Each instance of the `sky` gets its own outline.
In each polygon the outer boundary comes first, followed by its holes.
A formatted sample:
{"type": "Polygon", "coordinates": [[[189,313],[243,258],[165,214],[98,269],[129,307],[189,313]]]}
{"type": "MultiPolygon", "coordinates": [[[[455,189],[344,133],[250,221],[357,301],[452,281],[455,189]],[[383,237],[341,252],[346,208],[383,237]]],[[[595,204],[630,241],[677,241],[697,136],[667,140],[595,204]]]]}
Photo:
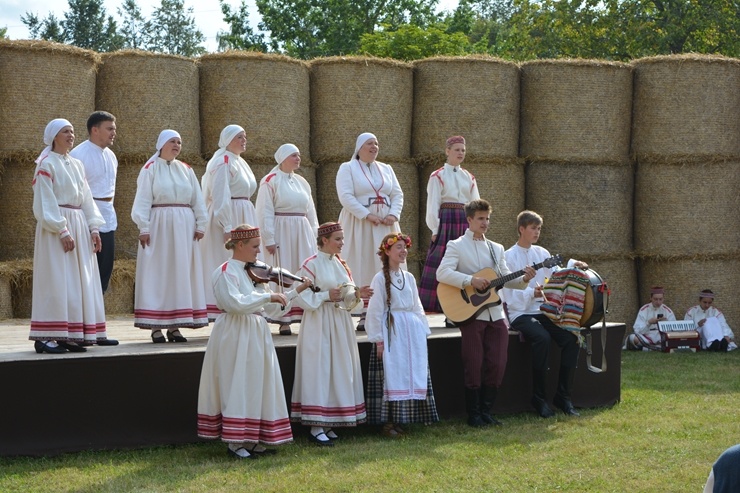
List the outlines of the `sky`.
{"type": "MultiPolygon", "coordinates": [[[[0,0],[0,27],[7,27],[7,36],[11,39],[28,39],[28,30],[19,18],[27,12],[34,13],[41,19],[45,18],[49,13],[53,12],[57,18],[63,18],[63,13],[68,10],[68,2],[63,0],[0,0]]],[[[185,8],[192,7],[197,26],[206,38],[205,44],[207,51],[216,51],[217,45],[216,36],[219,30],[226,30],[227,26],[223,21],[219,0],[185,0],[185,8]]],[[[137,3],[145,17],[150,17],[155,7],[160,5],[160,0],[137,0],[137,3]]],[[[247,0],[250,10],[250,24],[255,31],[260,18],[254,0],[247,0]]],[[[104,0],[104,6],[108,15],[112,15],[117,18],[117,8],[123,4],[123,0],[104,0]]],[[[459,0],[439,0],[437,9],[451,11],[456,7],[459,0]]],[[[236,9],[242,1],[239,0],[227,0],[236,9]]]]}

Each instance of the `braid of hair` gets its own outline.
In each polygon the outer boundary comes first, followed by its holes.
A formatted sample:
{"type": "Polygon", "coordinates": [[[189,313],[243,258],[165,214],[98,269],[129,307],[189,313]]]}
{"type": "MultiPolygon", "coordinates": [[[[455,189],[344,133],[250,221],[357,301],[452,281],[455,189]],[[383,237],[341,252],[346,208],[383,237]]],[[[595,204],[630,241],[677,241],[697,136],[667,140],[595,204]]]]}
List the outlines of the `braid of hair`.
{"type": "Polygon", "coordinates": [[[384,251],[381,255],[381,259],[383,267],[382,269],[385,280],[385,288],[387,300],[386,303],[388,311],[387,319],[388,335],[387,333],[388,344],[388,348],[390,351],[391,338],[391,334],[394,330],[394,318],[391,309],[391,282],[389,264],[389,257],[384,251]]]}

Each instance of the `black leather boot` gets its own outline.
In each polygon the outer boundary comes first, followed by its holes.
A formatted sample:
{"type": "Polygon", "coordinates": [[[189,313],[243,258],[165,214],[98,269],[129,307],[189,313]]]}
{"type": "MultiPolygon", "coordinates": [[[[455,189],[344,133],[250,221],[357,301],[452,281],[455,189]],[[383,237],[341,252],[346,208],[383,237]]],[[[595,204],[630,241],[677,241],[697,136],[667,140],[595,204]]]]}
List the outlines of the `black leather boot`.
{"type": "Polygon", "coordinates": [[[475,427],[484,427],[486,424],[481,417],[480,410],[480,389],[475,389],[465,388],[465,395],[466,409],[468,416],[468,425],[475,427]]]}
{"type": "Polygon", "coordinates": [[[575,372],[575,368],[561,367],[559,372],[558,389],[553,401],[555,406],[562,410],[564,414],[574,416],[581,416],[575,409],[571,401],[571,393],[575,372]]]}
{"type": "Polygon", "coordinates": [[[487,425],[501,426],[504,424],[492,415],[492,408],[495,402],[497,394],[497,388],[482,386],[480,394],[480,415],[483,422],[487,425]]]}
{"type": "Polygon", "coordinates": [[[533,370],[533,378],[532,382],[533,386],[533,395],[531,400],[531,404],[539,415],[543,418],[549,418],[555,415],[554,411],[549,406],[546,399],[546,385],[547,369],[543,370],[533,370]]]}

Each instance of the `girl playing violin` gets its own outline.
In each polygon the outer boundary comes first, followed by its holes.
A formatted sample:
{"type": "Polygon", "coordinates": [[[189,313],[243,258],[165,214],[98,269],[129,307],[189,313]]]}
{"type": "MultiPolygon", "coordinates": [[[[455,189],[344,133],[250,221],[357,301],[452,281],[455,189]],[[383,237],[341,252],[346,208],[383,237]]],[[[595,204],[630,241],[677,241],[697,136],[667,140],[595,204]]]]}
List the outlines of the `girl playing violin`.
{"type": "Polygon", "coordinates": [[[383,238],[378,250],[382,265],[382,271],[376,274],[371,284],[374,295],[370,298],[366,319],[366,329],[369,341],[373,342],[369,364],[367,389],[368,423],[373,424],[383,424],[382,433],[386,437],[396,438],[406,433],[398,424],[411,423],[430,424],[439,420],[436,408],[429,369],[426,338],[431,332],[420,301],[414,276],[410,273],[401,269],[406,260],[408,249],[411,245],[411,237],[398,233],[390,233],[383,238]]]}
{"type": "Polygon", "coordinates": [[[344,243],[344,233],[339,223],[323,223],[318,230],[318,253],[305,260],[299,274],[308,277],[320,291],[304,290],[297,302],[304,310],[298,338],[290,420],[310,426],[310,440],[321,446],[331,446],[338,436],[332,428],[341,427],[351,427],[366,421],[366,415],[360,361],[350,310],[374,293],[368,285],[357,289],[347,264],[339,257],[344,243]]]}
{"type": "Polygon", "coordinates": [[[233,230],[225,247],[233,252],[232,258],[216,269],[211,277],[217,305],[222,312],[217,317],[206,349],[199,388],[197,426],[198,437],[220,440],[228,443],[228,453],[238,459],[249,459],[276,451],[263,445],[279,445],[293,440],[286,404],[281,374],[270,331],[263,314],[278,316],[290,309],[292,303],[312,282],[307,279],[295,288],[282,294],[270,292],[265,283],[253,281],[245,270],[247,263],[254,263],[260,250],[260,229],[247,225],[242,225],[233,230]]]}

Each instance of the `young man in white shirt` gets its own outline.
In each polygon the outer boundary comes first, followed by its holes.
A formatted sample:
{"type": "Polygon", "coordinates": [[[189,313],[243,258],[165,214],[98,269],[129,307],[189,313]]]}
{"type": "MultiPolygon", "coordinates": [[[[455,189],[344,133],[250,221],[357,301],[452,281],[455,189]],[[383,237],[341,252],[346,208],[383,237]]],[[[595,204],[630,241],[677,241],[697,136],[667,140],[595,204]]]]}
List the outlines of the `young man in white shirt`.
{"type": "Polygon", "coordinates": [[[704,289],[699,294],[699,304],[692,307],[685,313],[685,320],[690,320],[694,321],[701,336],[702,344],[702,348],[710,351],[725,352],[729,350],[733,350],[738,347],[734,342],[734,334],[721,311],[713,306],[715,295],[710,289],[704,289]]]}
{"type": "Polygon", "coordinates": [[[657,323],[659,320],[672,321],[676,320],[674,313],[668,306],[664,304],[664,298],[665,292],[663,287],[657,286],[652,286],[650,292],[651,296],[650,303],[642,306],[633,325],[633,334],[628,335],[625,342],[625,348],[632,350],[661,350],[661,338],[657,323]]]}
{"type": "MultiPolygon", "coordinates": [[[[497,393],[503,379],[508,353],[508,330],[502,305],[498,303],[485,306],[472,318],[460,323],[466,406],[469,426],[501,425],[491,412],[497,393]]],[[[512,273],[506,263],[502,245],[485,238],[490,222],[491,206],[486,200],[471,200],[464,206],[468,228],[463,236],[448,243],[437,273],[437,281],[462,289],[471,285],[481,292],[488,288],[491,280],[473,275],[485,268],[493,268],[498,279],[512,273]]],[[[533,267],[525,267],[523,276],[507,282],[505,286],[512,289],[524,289],[535,274],[533,267]]]]}
{"type": "MultiPolygon", "coordinates": [[[[529,283],[526,289],[517,291],[505,289],[504,296],[512,329],[520,332],[531,346],[532,360],[532,377],[533,393],[531,404],[542,418],[553,417],[554,413],[547,403],[546,384],[551,341],[555,341],[561,350],[561,357],[557,391],[553,400],[554,404],[568,415],[579,416],[571,401],[571,393],[578,356],[578,341],[574,334],[557,326],[539,308],[544,301],[543,288],[546,279],[551,275],[552,269],[542,268],[529,283]]],[[[533,211],[525,210],[518,215],[517,224],[519,239],[505,254],[507,263],[511,269],[520,269],[525,266],[540,263],[550,257],[550,252],[544,248],[535,244],[539,239],[543,222],[542,217],[533,211]]],[[[570,260],[569,267],[587,269],[588,265],[581,261],[570,260]]]]}

